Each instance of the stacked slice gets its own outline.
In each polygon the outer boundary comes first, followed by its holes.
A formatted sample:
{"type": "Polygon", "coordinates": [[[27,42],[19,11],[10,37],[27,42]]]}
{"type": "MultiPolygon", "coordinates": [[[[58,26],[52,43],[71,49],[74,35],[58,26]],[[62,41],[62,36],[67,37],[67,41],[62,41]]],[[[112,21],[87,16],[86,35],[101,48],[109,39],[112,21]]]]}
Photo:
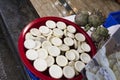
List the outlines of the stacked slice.
{"type": "Polygon", "coordinates": [[[50,76],[57,79],[62,78],[63,76],[69,79],[73,78],[76,74],[77,76],[85,66],[91,59],[89,53],[91,50],[91,48],[87,42],[85,37],[82,33],[78,33],[75,27],[71,25],[67,25],[67,24],[61,21],[56,22],[51,20],[47,20],[46,23],[38,28],[34,28],[30,29],[30,30],[25,36],[24,47],[27,49],[26,54],[27,59],[28,59],[31,61],[33,61],[33,65],[36,70],[42,72],[46,71],[48,68],[49,74],[50,76]]]}

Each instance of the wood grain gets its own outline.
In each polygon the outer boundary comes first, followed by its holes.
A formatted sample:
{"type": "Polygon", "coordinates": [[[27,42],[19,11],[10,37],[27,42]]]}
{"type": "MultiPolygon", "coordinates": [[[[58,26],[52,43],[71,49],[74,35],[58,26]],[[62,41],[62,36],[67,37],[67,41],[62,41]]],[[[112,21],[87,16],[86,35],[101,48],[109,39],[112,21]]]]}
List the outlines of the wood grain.
{"type": "MultiPolygon", "coordinates": [[[[66,0],[75,12],[77,12],[79,10],[85,10],[92,11],[94,9],[100,9],[105,15],[106,17],[110,12],[115,11],[116,11],[120,10],[120,4],[119,4],[113,0],[66,0]]],[[[41,17],[48,16],[59,16],[61,17],[71,15],[58,1],[59,0],[30,0],[37,12],[41,17]]]]}

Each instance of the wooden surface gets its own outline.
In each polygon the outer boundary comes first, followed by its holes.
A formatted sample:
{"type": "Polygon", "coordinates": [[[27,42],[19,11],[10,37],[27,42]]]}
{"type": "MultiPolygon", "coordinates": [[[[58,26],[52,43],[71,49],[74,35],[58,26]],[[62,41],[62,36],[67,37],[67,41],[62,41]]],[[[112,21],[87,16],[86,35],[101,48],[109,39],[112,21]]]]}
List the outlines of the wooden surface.
{"type": "MultiPolygon", "coordinates": [[[[115,0],[66,0],[68,3],[76,13],[78,10],[86,10],[91,11],[96,8],[97,9],[103,10],[102,11],[106,16],[110,13],[108,12],[116,11],[120,10],[120,3],[119,5],[116,1],[115,3],[115,0]]],[[[47,16],[59,16],[61,17],[71,15],[70,13],[66,11],[67,10],[63,7],[64,6],[60,4],[58,0],[30,0],[37,12],[40,16],[40,17],[47,16]]]]}

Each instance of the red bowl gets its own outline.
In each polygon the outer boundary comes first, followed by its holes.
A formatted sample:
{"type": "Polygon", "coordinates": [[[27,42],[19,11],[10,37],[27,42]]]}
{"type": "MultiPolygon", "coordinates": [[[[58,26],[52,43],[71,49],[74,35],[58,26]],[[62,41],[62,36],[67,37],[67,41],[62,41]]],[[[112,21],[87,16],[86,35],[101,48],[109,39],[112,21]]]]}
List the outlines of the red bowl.
{"type": "MultiPolygon", "coordinates": [[[[26,50],[24,46],[25,36],[26,33],[30,31],[31,28],[38,28],[42,25],[45,25],[45,22],[48,20],[52,20],[56,22],[59,21],[65,22],[67,25],[73,25],[77,30],[77,32],[79,32],[83,34],[86,38],[86,42],[90,45],[91,49],[91,51],[89,53],[92,58],[95,54],[96,52],[95,44],[94,46],[94,44],[89,36],[84,30],[74,23],[65,19],[57,17],[42,17],[44,18],[39,18],[29,23],[22,31],[19,37],[18,44],[19,54],[22,61],[27,68],[37,77],[43,80],[58,80],[56,79],[55,79],[49,76],[49,75],[47,71],[43,72],[40,72],[36,70],[33,66],[32,62],[31,61],[27,59],[25,54],[26,50]]],[[[72,79],[69,80],[81,80],[82,78],[82,74],[78,74],[80,75],[76,76],[72,79]]],[[[61,80],[66,80],[66,78],[62,77],[64,78],[58,79],[61,80]]]]}

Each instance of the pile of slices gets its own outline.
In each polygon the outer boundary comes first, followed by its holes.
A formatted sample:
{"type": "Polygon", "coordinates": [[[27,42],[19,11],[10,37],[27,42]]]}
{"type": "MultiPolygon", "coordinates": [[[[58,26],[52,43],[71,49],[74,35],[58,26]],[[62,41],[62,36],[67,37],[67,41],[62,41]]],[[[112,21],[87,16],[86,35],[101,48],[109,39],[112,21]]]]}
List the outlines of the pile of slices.
{"type": "Polygon", "coordinates": [[[81,71],[85,66],[91,59],[90,55],[88,54],[91,50],[91,49],[90,45],[86,42],[86,38],[85,37],[82,33],[78,33],[75,27],[71,25],[65,25],[67,24],[61,21],[56,22],[51,20],[47,20],[45,23],[45,25],[43,25],[38,28],[31,28],[29,32],[25,35],[24,47],[27,49],[26,54],[27,59],[28,59],[31,61],[33,61],[33,65],[36,70],[42,72],[43,72],[47,70],[49,71],[49,75],[54,78],[58,79],[63,77],[70,79],[74,77],[75,75],[79,75],[79,74],[81,71]]]}

